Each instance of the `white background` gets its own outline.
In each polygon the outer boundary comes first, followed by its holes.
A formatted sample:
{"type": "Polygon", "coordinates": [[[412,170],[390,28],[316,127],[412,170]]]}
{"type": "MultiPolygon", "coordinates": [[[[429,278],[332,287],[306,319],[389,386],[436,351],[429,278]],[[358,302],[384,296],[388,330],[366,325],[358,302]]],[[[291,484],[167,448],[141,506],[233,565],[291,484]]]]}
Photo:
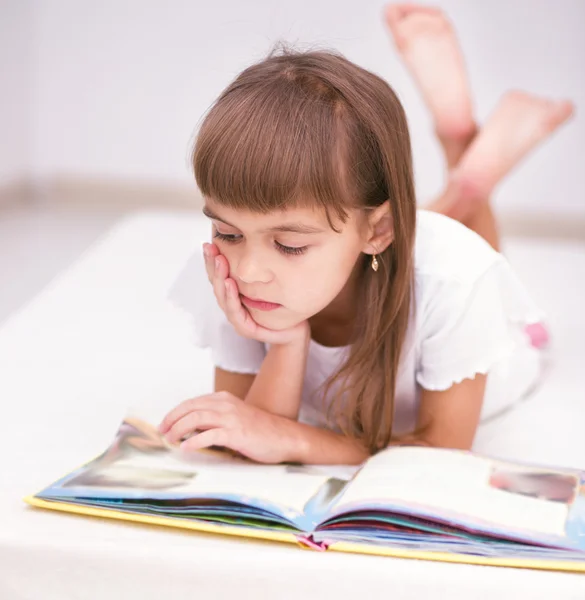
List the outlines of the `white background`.
{"type": "MultiPolygon", "coordinates": [[[[385,77],[395,88],[405,104],[412,129],[419,196],[423,202],[440,190],[443,169],[440,153],[431,133],[429,117],[388,37],[381,18],[383,2],[376,0],[226,0],[217,3],[204,0],[0,0],[0,183],[28,176],[41,180],[55,176],[93,176],[192,185],[187,153],[197,122],[222,89],[247,65],[262,58],[279,38],[303,48],[316,46],[337,48],[355,62],[385,77]]],[[[577,105],[577,116],[507,179],[496,199],[502,210],[585,215],[585,123],[578,110],[585,105],[585,3],[581,0],[441,0],[435,3],[444,8],[455,24],[468,62],[479,120],[483,120],[506,89],[519,88],[554,97],[570,97],[577,105]]]]}

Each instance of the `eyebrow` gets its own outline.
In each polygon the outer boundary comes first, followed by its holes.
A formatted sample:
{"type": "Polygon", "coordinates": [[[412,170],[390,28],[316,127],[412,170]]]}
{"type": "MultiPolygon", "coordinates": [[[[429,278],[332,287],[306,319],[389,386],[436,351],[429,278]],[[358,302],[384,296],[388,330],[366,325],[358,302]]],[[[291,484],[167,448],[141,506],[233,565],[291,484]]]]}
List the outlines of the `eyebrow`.
{"type": "MultiPolygon", "coordinates": [[[[285,223],[285,224],[274,226],[263,231],[268,232],[280,232],[287,233],[285,232],[304,234],[310,234],[323,233],[323,229],[311,226],[301,223],[285,223]]],[[[234,225],[233,225],[213,212],[209,207],[204,206],[202,210],[203,214],[210,219],[219,221],[231,227],[238,228],[234,225]]]]}

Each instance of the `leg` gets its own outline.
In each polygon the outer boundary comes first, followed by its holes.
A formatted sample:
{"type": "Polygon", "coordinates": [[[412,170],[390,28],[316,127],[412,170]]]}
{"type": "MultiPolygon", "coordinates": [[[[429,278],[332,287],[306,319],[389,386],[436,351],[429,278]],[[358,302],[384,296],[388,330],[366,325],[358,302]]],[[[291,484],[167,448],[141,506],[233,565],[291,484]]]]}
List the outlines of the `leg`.
{"type": "Polygon", "coordinates": [[[497,185],[527,154],[551,134],[570,117],[573,111],[573,105],[567,101],[552,101],[521,92],[514,91],[506,94],[502,99],[479,133],[465,152],[451,176],[446,191],[443,196],[433,203],[433,209],[466,223],[488,199],[497,185]]]}
{"type": "Polygon", "coordinates": [[[455,167],[476,133],[476,125],[474,119],[470,92],[463,58],[453,28],[444,14],[436,8],[411,4],[391,4],[385,8],[385,18],[397,48],[423,96],[424,100],[433,116],[435,131],[443,148],[449,170],[455,167]]]}
{"type": "MultiPolygon", "coordinates": [[[[454,169],[476,135],[477,129],[474,119],[470,92],[463,57],[453,29],[448,19],[438,8],[411,5],[387,5],[385,17],[396,46],[404,60],[420,90],[435,122],[435,131],[443,148],[448,169],[454,169]]],[[[500,247],[495,218],[487,199],[464,223],[483,237],[495,248],[500,247]]],[[[445,207],[458,202],[461,186],[451,185],[445,193],[449,196],[433,203],[429,208],[443,213],[445,207]]]]}
{"type": "Polygon", "coordinates": [[[454,177],[449,179],[449,181],[442,195],[426,207],[427,209],[456,219],[477,233],[487,241],[493,248],[499,251],[500,247],[500,241],[497,223],[495,216],[492,210],[489,197],[486,197],[481,200],[477,199],[473,210],[466,215],[460,216],[453,215],[453,207],[457,207],[465,201],[465,189],[460,180],[454,177]]]}
{"type": "Polygon", "coordinates": [[[495,248],[500,247],[496,221],[488,200],[496,185],[527,153],[565,121],[572,113],[573,107],[568,101],[552,102],[519,92],[512,92],[506,95],[479,134],[474,119],[464,62],[452,27],[441,11],[435,8],[406,4],[386,6],[386,19],[397,47],[423,95],[435,121],[435,130],[442,145],[451,174],[445,192],[428,207],[460,221],[483,237],[495,248]]]}
{"type": "Polygon", "coordinates": [[[482,237],[496,250],[500,251],[500,238],[496,219],[488,199],[480,204],[476,211],[471,214],[468,219],[461,222],[469,228],[477,233],[482,237]]]}

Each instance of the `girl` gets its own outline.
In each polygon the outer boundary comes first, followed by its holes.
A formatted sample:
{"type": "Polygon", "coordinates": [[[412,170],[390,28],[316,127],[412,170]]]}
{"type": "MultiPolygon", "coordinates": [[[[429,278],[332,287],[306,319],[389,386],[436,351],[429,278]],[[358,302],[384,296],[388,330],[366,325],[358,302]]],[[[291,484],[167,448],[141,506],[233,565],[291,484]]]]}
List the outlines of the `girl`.
{"type": "Polygon", "coordinates": [[[390,444],[413,444],[470,449],[479,423],[522,397],[538,378],[540,338],[526,333],[527,325],[542,334],[541,315],[497,248],[498,241],[488,199],[496,183],[535,145],[569,116],[571,104],[550,102],[519,93],[507,95],[479,133],[474,122],[462,60],[452,30],[439,10],[409,6],[390,6],[385,16],[398,48],[421,89],[434,118],[451,174],[445,192],[431,207],[435,212],[416,210],[409,132],[403,109],[393,90],[382,79],[332,52],[277,52],[242,72],[220,96],[203,121],[193,152],[194,175],[205,200],[204,213],[213,223],[213,243],[204,244],[205,266],[211,287],[202,288],[193,260],[174,289],[178,297],[186,284],[195,293],[180,302],[195,315],[199,346],[211,347],[215,364],[215,393],[184,401],[166,416],[158,428],[171,443],[187,438],[181,445],[186,450],[222,445],[260,462],[283,462],[356,464],[390,444]]]}

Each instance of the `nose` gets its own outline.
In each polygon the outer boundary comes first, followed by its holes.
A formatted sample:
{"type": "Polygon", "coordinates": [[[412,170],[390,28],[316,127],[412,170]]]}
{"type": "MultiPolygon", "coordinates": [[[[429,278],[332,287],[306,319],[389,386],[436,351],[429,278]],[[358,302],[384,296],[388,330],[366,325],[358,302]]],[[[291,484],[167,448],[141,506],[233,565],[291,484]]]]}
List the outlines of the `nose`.
{"type": "Polygon", "coordinates": [[[272,277],[271,272],[262,257],[260,253],[247,247],[238,258],[234,269],[232,265],[231,271],[235,278],[246,284],[257,283],[267,283],[271,281],[272,277]]]}

